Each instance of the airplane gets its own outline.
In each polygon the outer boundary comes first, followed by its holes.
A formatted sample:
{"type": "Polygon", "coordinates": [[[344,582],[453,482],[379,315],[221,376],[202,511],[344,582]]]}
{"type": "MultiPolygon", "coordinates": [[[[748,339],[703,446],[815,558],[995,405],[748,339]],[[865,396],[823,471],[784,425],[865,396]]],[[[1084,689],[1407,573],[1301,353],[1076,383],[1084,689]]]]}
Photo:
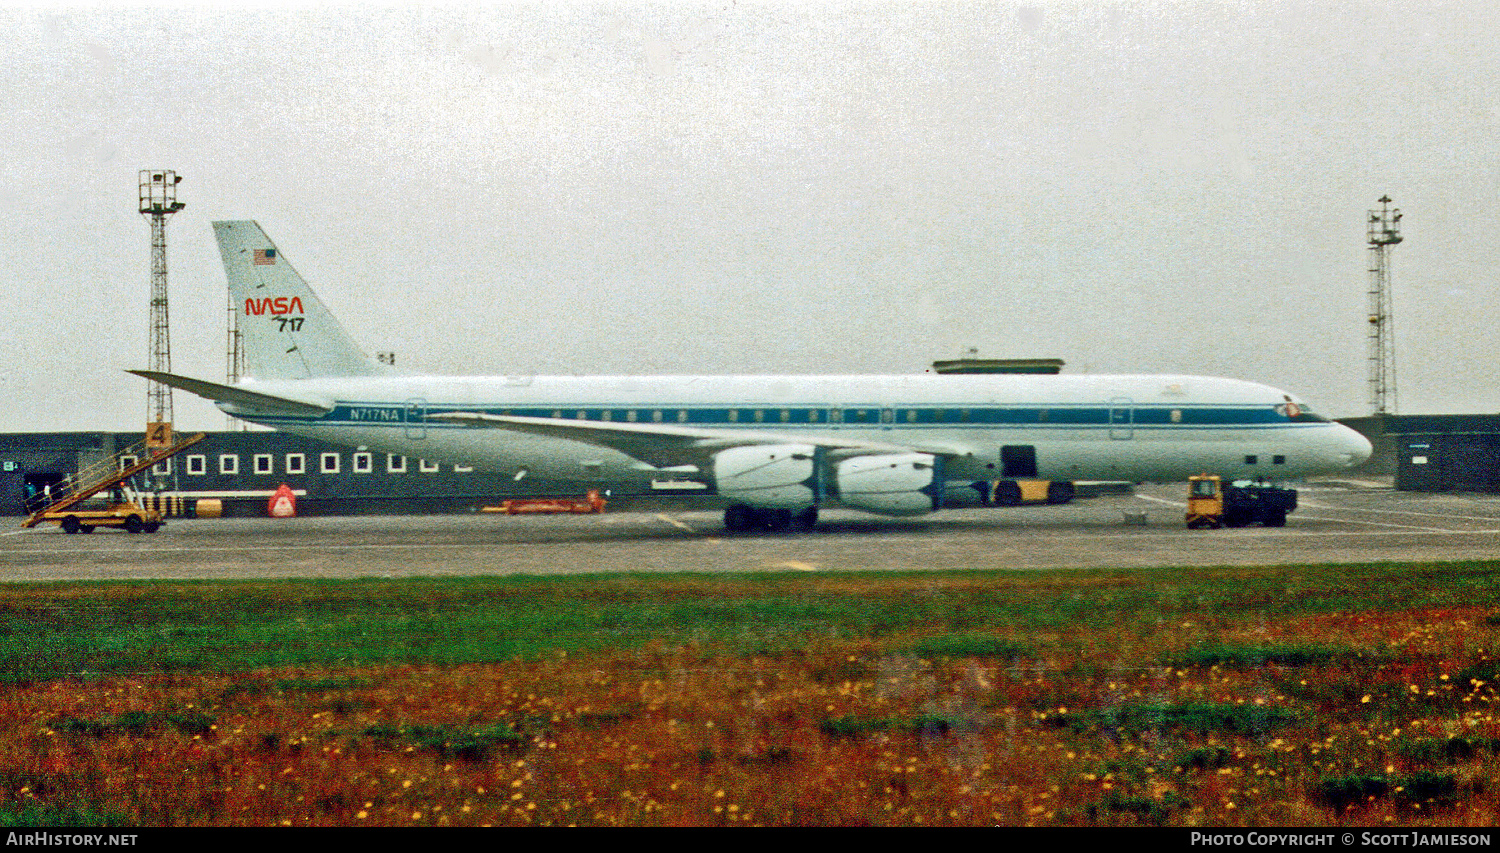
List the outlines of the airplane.
{"type": "Polygon", "coordinates": [[[811,529],[822,507],[839,506],[890,516],[918,516],[941,509],[948,484],[1017,479],[1174,482],[1209,473],[1230,480],[1294,480],[1354,467],[1371,455],[1371,444],[1357,432],[1319,415],[1301,398],[1273,387],[1233,379],[1180,375],[934,375],[436,376],[404,374],[364,354],[255,221],[213,222],[244,345],[247,378],[231,385],[149,370],[129,372],[202,396],[236,418],[329,442],[472,466],[481,471],[631,492],[649,492],[653,482],[691,483],[721,498],[729,531],[811,529]]]}

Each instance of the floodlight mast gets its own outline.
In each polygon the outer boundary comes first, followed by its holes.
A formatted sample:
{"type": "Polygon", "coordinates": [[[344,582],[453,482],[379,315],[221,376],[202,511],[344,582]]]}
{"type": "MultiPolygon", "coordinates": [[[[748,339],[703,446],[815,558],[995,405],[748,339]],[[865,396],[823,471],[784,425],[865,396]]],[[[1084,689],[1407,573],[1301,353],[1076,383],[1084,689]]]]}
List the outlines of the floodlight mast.
{"type": "Polygon", "coordinates": [[[1390,281],[1390,248],[1402,241],[1399,226],[1402,215],[1398,209],[1389,207],[1392,200],[1387,195],[1378,199],[1382,206],[1379,210],[1370,210],[1367,217],[1367,241],[1369,248],[1369,305],[1368,332],[1370,404],[1376,416],[1395,414],[1397,409],[1395,350],[1390,281]]]}
{"type": "MultiPolygon", "coordinates": [[[[186,205],[176,200],[176,185],[183,179],[171,170],[144,169],[139,172],[139,212],[150,222],[152,237],[152,261],[150,361],[152,371],[171,373],[166,246],[166,224],[171,215],[183,209],[186,205]]],[[[146,441],[151,449],[164,449],[172,444],[172,424],[173,416],[171,388],[163,383],[148,382],[146,441]]]]}

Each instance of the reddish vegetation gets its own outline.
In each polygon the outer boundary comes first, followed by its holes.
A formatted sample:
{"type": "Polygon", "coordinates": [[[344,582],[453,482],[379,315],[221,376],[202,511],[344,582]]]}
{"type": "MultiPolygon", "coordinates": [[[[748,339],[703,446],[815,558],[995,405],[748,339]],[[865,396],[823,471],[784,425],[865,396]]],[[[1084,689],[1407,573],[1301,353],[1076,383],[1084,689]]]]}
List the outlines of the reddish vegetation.
{"type": "Polygon", "coordinates": [[[1186,619],[1141,638],[1083,628],[1013,639],[1039,650],[1033,658],[922,658],[908,651],[915,637],[825,646],[772,658],[668,648],[488,665],[143,676],[16,686],[0,693],[0,808],[64,809],[146,825],[1117,825],[1495,824],[1500,818],[1492,780],[1500,777],[1500,726],[1487,677],[1492,629],[1481,607],[1202,624],[1186,619]],[[1311,645],[1347,650],[1328,660],[1302,665],[1192,663],[1171,657],[1210,638],[1229,648],[1311,645]],[[1202,725],[1189,715],[1204,707],[1230,726],[1202,725]],[[1236,708],[1275,709],[1284,717],[1235,716],[1236,708]],[[1235,730],[1234,720],[1266,720],[1262,730],[1235,730]]]}

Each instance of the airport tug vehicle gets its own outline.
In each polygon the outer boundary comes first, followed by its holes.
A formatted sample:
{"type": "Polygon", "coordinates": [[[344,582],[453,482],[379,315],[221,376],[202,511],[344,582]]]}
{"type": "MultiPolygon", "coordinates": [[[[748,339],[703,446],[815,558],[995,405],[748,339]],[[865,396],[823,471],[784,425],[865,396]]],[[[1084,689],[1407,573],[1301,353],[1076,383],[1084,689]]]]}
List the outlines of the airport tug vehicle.
{"type": "Polygon", "coordinates": [[[1190,477],[1186,524],[1189,529],[1232,527],[1242,527],[1257,523],[1269,527],[1285,526],[1287,514],[1297,508],[1297,490],[1268,485],[1258,481],[1244,485],[1226,483],[1217,475],[1202,474],[1190,477]]]}

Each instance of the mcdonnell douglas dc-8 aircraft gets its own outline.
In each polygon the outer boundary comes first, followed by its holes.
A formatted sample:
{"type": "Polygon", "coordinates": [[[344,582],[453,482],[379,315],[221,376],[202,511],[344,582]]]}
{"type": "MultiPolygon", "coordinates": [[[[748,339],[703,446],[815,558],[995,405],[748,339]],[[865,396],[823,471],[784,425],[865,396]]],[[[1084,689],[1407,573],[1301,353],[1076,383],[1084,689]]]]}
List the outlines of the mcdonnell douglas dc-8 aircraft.
{"type": "Polygon", "coordinates": [[[811,527],[820,507],[838,505],[891,516],[921,515],[941,508],[946,483],[1036,478],[1046,480],[1181,481],[1202,472],[1232,479],[1292,480],[1353,467],[1368,457],[1372,447],[1360,434],[1314,413],[1301,399],[1277,389],[1240,380],[1172,375],[564,376],[437,377],[402,374],[365,356],[255,221],[214,222],[251,378],[230,386],[144,369],[131,372],[207,398],[232,416],[304,436],[523,477],[644,492],[660,480],[703,484],[726,502],[725,526],[733,531],[811,527]]]}

